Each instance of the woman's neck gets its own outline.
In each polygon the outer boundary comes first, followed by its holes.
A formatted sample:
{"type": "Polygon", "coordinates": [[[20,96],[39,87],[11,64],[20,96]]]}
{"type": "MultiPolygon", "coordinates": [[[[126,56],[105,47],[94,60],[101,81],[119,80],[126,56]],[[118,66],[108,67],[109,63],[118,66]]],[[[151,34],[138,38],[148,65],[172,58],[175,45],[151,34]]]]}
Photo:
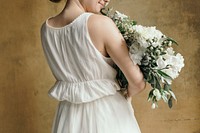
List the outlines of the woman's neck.
{"type": "Polygon", "coordinates": [[[80,0],[67,0],[67,1],[63,10],[62,10],[61,14],[65,16],[65,14],[70,15],[68,14],[72,14],[76,16],[77,15],[79,15],[83,13],[84,11],[85,13],[85,9],[84,8],[79,1],[80,0]]]}

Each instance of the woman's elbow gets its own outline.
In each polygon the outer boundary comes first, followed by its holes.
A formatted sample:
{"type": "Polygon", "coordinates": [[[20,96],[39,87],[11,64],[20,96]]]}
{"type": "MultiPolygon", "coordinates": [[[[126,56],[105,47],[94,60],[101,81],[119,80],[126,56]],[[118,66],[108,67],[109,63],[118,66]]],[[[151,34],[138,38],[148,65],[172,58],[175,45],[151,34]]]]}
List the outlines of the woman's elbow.
{"type": "Polygon", "coordinates": [[[146,87],[146,82],[144,80],[140,80],[142,81],[137,83],[138,84],[130,85],[129,83],[128,90],[128,94],[129,96],[133,96],[143,91],[146,87]]]}
{"type": "Polygon", "coordinates": [[[138,93],[142,92],[145,88],[146,86],[146,82],[143,80],[140,81],[142,82],[137,83],[135,89],[136,87],[137,93],[138,93]]]}
{"type": "Polygon", "coordinates": [[[138,90],[140,90],[140,92],[144,90],[146,87],[146,83],[143,79],[138,85],[138,90]]]}

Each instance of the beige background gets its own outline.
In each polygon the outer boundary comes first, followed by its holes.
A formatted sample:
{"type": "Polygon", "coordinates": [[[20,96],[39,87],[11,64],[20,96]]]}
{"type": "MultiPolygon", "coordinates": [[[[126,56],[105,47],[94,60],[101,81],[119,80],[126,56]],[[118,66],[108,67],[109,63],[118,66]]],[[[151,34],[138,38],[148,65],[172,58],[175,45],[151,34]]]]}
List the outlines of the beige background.
{"type": "MultiPolygon", "coordinates": [[[[55,80],[51,73],[43,54],[40,39],[40,27],[44,20],[50,16],[54,15],[60,11],[64,6],[64,2],[57,4],[52,3],[47,0],[36,0],[32,1],[22,0],[9,0],[1,2],[0,9],[0,27],[1,31],[0,40],[0,123],[0,133],[50,133],[52,122],[57,105],[57,101],[48,97],[47,92],[52,85],[54,84],[55,80]]],[[[200,82],[199,78],[200,72],[200,38],[200,14],[200,0],[113,0],[110,5],[130,16],[136,20],[140,24],[150,26],[155,25],[165,34],[174,38],[179,43],[179,47],[173,47],[184,56],[186,65],[178,78],[174,81],[173,88],[179,101],[170,109],[163,103],[159,103],[159,108],[155,110],[151,110],[150,105],[146,100],[149,89],[146,89],[145,91],[133,98],[133,104],[135,109],[135,113],[142,131],[142,133],[200,133],[200,82]]]]}

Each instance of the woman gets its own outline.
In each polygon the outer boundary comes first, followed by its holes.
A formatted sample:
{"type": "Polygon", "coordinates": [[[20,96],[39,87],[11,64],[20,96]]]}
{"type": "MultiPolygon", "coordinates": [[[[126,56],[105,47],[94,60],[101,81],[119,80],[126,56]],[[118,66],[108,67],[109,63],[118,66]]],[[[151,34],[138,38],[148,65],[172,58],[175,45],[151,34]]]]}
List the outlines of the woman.
{"type": "MultiPolygon", "coordinates": [[[[130,59],[126,45],[122,36],[113,22],[107,17],[99,14],[100,10],[110,1],[104,0],[67,0],[65,7],[59,14],[46,20],[41,29],[41,36],[44,52],[53,74],[57,80],[55,84],[49,91],[49,95],[60,101],[55,117],[52,133],[140,133],[140,130],[136,121],[130,99],[126,100],[118,91],[120,89],[119,86],[115,80],[116,72],[112,67],[113,62],[118,65],[125,75],[129,83],[128,90],[128,96],[131,97],[142,91],[145,87],[143,76],[138,66],[134,64],[130,59]]],[[[57,0],[53,2],[59,2],[57,0]]]]}

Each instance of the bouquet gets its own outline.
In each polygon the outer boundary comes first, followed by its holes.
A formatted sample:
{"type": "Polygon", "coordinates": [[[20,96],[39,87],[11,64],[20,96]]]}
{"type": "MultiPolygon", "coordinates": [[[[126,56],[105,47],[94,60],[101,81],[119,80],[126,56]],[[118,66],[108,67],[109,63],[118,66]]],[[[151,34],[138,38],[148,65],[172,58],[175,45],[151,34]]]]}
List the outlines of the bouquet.
{"type": "MultiPolygon", "coordinates": [[[[158,101],[162,100],[167,103],[170,108],[172,107],[172,99],[177,100],[175,95],[172,90],[171,86],[172,82],[179,74],[181,70],[184,65],[184,58],[180,53],[176,53],[173,49],[172,45],[175,44],[177,45],[176,41],[168,37],[154,27],[147,27],[140,25],[136,25],[136,22],[132,20],[127,16],[117,11],[116,10],[113,14],[110,9],[101,12],[112,19],[118,28],[125,40],[129,50],[129,54],[133,62],[139,66],[144,76],[145,81],[149,83],[152,88],[149,93],[148,97],[148,101],[152,101],[152,109],[158,107],[158,101]]],[[[117,74],[116,78],[118,81],[122,92],[127,91],[128,83],[124,75],[117,65],[115,65],[115,69],[117,70],[117,74]]]]}

